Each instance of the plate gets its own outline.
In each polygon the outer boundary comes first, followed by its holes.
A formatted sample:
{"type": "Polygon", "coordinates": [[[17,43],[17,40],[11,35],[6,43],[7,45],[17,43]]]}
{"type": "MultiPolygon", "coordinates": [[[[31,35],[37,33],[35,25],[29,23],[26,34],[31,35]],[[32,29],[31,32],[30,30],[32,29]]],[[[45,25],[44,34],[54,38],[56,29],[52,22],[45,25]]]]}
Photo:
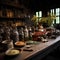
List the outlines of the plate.
{"type": "Polygon", "coordinates": [[[21,53],[19,52],[21,51],[14,49],[10,49],[8,50],[4,53],[8,56],[15,56],[21,53]]]}
{"type": "Polygon", "coordinates": [[[31,45],[27,45],[24,47],[28,48],[33,47],[31,45]]]}
{"type": "Polygon", "coordinates": [[[27,46],[28,45],[33,44],[39,44],[39,42],[35,41],[26,41],[27,46]]]}
{"type": "Polygon", "coordinates": [[[2,41],[3,44],[5,44],[9,43],[9,40],[6,40],[2,41]]]}

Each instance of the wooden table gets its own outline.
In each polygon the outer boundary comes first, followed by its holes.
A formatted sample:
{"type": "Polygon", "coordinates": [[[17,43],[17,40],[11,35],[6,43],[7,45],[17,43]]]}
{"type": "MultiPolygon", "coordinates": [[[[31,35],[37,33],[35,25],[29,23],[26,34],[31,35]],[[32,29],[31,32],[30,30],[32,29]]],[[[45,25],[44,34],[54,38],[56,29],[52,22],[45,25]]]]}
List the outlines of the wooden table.
{"type": "MultiPolygon", "coordinates": [[[[11,59],[9,57],[9,60],[40,60],[47,55],[52,51],[57,48],[60,44],[60,36],[59,36],[55,39],[48,39],[48,42],[42,43],[41,41],[40,43],[36,45],[32,45],[32,47],[30,47],[34,50],[32,51],[23,51],[23,47],[22,50],[22,52],[17,56],[11,59]]],[[[4,60],[5,60],[5,59],[4,58],[4,60]]]]}

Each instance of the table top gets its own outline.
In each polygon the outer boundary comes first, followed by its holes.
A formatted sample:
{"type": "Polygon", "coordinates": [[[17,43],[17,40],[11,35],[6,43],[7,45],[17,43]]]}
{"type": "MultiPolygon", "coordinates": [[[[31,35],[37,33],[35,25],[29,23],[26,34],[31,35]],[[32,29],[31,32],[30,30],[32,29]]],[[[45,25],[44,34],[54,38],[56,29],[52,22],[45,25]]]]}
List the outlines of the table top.
{"type": "Polygon", "coordinates": [[[31,48],[33,51],[24,51],[22,50],[26,47],[20,48],[22,49],[21,53],[17,56],[9,60],[28,60],[34,56],[38,53],[42,51],[48,47],[54,44],[59,41],[60,41],[60,36],[59,36],[55,39],[48,39],[48,42],[42,43],[44,42],[39,42],[39,44],[31,45],[30,49],[31,48]]]}

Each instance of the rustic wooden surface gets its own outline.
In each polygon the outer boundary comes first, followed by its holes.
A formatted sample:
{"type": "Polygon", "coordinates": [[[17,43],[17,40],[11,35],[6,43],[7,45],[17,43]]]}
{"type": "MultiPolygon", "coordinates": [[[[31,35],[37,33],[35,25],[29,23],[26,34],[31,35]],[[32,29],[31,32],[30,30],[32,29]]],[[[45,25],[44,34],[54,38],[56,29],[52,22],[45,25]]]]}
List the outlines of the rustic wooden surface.
{"type": "MultiPolygon", "coordinates": [[[[55,39],[48,39],[48,42],[43,43],[43,42],[38,43],[40,44],[32,45],[31,49],[33,49],[33,51],[24,51],[22,50],[26,47],[22,48],[22,49],[21,53],[17,56],[9,60],[32,60],[37,57],[39,55],[41,56],[39,57],[37,59],[42,58],[42,56],[44,56],[48,54],[50,52],[55,48],[59,46],[59,43],[57,42],[60,42],[60,36],[59,36],[55,39]]],[[[36,59],[35,59],[35,60],[36,60],[36,59]]]]}

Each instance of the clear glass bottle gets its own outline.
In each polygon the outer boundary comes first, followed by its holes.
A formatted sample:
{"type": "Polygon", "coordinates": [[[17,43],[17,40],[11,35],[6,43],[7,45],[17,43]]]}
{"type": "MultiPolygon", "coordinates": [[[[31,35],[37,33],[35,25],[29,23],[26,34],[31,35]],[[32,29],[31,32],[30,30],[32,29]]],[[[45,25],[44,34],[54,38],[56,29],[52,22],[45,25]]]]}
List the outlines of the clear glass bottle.
{"type": "Polygon", "coordinates": [[[19,41],[19,34],[17,30],[15,31],[16,37],[16,41],[19,41]]]}
{"type": "Polygon", "coordinates": [[[30,26],[29,29],[29,40],[32,40],[32,30],[30,26]]]}
{"type": "Polygon", "coordinates": [[[22,27],[21,30],[21,40],[24,41],[24,31],[22,27]]]}
{"type": "Polygon", "coordinates": [[[25,26],[24,33],[24,39],[25,41],[28,40],[29,36],[27,26],[25,26]]]}
{"type": "Polygon", "coordinates": [[[19,34],[17,28],[14,28],[12,33],[11,36],[12,34],[12,39],[14,43],[18,41],[19,41],[19,34]]]}

